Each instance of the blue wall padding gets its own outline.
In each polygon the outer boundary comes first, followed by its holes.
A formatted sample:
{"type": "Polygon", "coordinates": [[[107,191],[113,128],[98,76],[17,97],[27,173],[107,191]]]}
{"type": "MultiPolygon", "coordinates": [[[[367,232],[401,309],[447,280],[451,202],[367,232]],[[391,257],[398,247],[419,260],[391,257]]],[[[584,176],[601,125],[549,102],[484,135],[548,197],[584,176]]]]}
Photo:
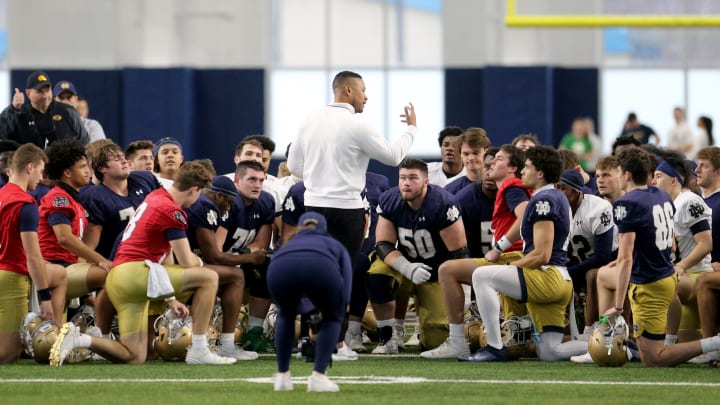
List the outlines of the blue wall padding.
{"type": "MultiPolygon", "coordinates": [[[[213,158],[218,173],[226,173],[234,170],[233,156],[236,145],[247,135],[264,133],[265,122],[264,71],[260,69],[250,70],[219,69],[215,70],[195,70],[195,77],[195,125],[196,142],[195,147],[198,156],[213,158]]],[[[285,147],[278,144],[278,148],[285,147]]]]}
{"type": "Polygon", "coordinates": [[[594,120],[596,127],[595,133],[599,133],[599,74],[597,68],[554,68],[554,108],[553,115],[555,131],[552,146],[558,146],[563,135],[570,131],[572,121],[579,117],[588,117],[594,120]]]}
{"type": "Polygon", "coordinates": [[[445,76],[445,121],[448,126],[458,126],[463,128],[472,127],[484,127],[483,104],[483,69],[467,69],[446,69],[445,76]]]}

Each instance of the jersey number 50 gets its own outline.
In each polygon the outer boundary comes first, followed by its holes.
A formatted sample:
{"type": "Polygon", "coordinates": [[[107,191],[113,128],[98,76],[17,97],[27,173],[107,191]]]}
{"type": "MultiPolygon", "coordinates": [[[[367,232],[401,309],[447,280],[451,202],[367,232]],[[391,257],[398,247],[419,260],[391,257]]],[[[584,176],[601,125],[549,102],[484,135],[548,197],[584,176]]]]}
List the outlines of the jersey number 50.
{"type": "Polygon", "coordinates": [[[435,256],[436,250],[433,243],[431,234],[426,229],[420,229],[413,233],[412,230],[404,228],[398,228],[398,241],[406,250],[408,255],[412,258],[417,258],[419,255],[421,258],[428,259],[435,256]]]}

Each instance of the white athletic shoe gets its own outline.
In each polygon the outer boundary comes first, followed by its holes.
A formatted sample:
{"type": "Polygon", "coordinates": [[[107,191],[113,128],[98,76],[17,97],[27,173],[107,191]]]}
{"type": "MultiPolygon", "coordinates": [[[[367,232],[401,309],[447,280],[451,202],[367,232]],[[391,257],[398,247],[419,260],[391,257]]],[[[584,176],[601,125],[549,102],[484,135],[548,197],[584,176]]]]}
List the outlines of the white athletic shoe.
{"type": "Polygon", "coordinates": [[[405,346],[414,347],[418,347],[420,346],[419,335],[419,331],[417,331],[405,342],[405,346]]]}
{"type": "Polygon", "coordinates": [[[49,359],[51,366],[60,367],[76,347],[78,338],[80,337],[80,329],[71,322],[63,324],[51,349],[49,359]]]}
{"type": "Polygon", "coordinates": [[[345,336],[344,342],[346,347],[347,346],[355,352],[366,353],[368,350],[363,343],[362,333],[358,334],[353,334],[348,331],[345,336]]]}
{"type": "Polygon", "coordinates": [[[701,354],[687,361],[687,363],[696,364],[706,364],[714,360],[720,360],[720,351],[713,352],[709,352],[701,354]]]}
{"type": "Polygon", "coordinates": [[[256,360],[258,357],[258,353],[253,351],[246,351],[239,347],[233,345],[231,349],[227,350],[220,344],[218,354],[223,357],[232,358],[239,360],[256,360]]]}
{"type": "Polygon", "coordinates": [[[582,355],[573,356],[570,358],[571,362],[575,363],[576,364],[594,364],[594,362],[589,352],[582,355]]]}
{"type": "Polygon", "coordinates": [[[338,385],[333,382],[325,375],[321,375],[313,374],[308,379],[307,392],[339,392],[340,390],[338,385]]]}
{"type": "Polygon", "coordinates": [[[463,342],[454,341],[449,338],[439,346],[434,349],[420,353],[420,357],[427,359],[447,359],[451,358],[454,359],[464,355],[470,355],[469,345],[463,338],[463,342]]]}
{"type": "Polygon", "coordinates": [[[211,351],[207,347],[200,349],[193,349],[191,346],[188,350],[186,357],[186,364],[193,365],[226,365],[233,364],[237,361],[235,358],[223,357],[211,351]]]}
{"type": "Polygon", "coordinates": [[[402,326],[394,325],[393,328],[393,332],[392,339],[396,342],[398,347],[400,350],[404,350],[405,346],[405,341],[404,343],[405,335],[405,330],[404,325],[402,326]]]}
{"type": "Polygon", "coordinates": [[[374,350],[373,348],[372,354],[399,354],[399,349],[396,341],[392,338],[386,342],[381,342],[374,350]]]}
{"type": "Polygon", "coordinates": [[[278,392],[279,391],[293,391],[293,383],[289,372],[284,374],[278,373],[274,374],[274,391],[278,392]]]}
{"type": "Polygon", "coordinates": [[[358,359],[358,354],[351,349],[347,344],[343,344],[342,348],[337,349],[337,353],[332,353],[332,361],[354,361],[358,359]]]}
{"type": "Polygon", "coordinates": [[[368,344],[372,343],[372,340],[368,337],[367,332],[363,331],[362,336],[362,343],[364,344],[368,344]]]}

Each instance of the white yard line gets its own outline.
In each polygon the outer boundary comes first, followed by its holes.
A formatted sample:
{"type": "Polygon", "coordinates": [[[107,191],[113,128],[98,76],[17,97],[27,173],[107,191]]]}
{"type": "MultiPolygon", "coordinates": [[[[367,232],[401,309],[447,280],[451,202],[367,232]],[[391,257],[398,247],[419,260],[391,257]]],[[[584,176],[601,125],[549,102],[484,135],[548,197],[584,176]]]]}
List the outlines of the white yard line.
{"type": "MultiPolygon", "coordinates": [[[[332,376],[331,379],[343,384],[403,384],[436,383],[490,384],[549,385],[590,385],[639,386],[720,387],[720,383],[685,382],[637,381],[633,382],[623,381],[597,381],[553,380],[508,380],[486,379],[437,379],[421,377],[357,376],[332,376]]],[[[261,378],[227,378],[205,379],[170,378],[135,379],[121,378],[88,378],[82,379],[52,378],[12,379],[0,379],[0,384],[15,383],[115,383],[119,382],[130,383],[191,383],[226,382],[230,383],[241,382],[271,384],[274,380],[270,376],[261,378]]],[[[302,384],[307,382],[307,377],[293,377],[292,382],[302,384]]]]}

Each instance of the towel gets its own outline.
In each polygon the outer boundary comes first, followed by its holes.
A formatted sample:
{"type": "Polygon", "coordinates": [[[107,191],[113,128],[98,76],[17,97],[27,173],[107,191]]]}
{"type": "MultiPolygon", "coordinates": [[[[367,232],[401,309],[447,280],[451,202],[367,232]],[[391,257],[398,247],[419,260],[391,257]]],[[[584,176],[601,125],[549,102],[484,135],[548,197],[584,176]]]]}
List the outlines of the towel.
{"type": "Polygon", "coordinates": [[[166,270],[162,265],[145,260],[145,264],[149,267],[147,291],[147,297],[152,298],[157,298],[163,296],[168,296],[173,294],[174,290],[166,270]]]}

